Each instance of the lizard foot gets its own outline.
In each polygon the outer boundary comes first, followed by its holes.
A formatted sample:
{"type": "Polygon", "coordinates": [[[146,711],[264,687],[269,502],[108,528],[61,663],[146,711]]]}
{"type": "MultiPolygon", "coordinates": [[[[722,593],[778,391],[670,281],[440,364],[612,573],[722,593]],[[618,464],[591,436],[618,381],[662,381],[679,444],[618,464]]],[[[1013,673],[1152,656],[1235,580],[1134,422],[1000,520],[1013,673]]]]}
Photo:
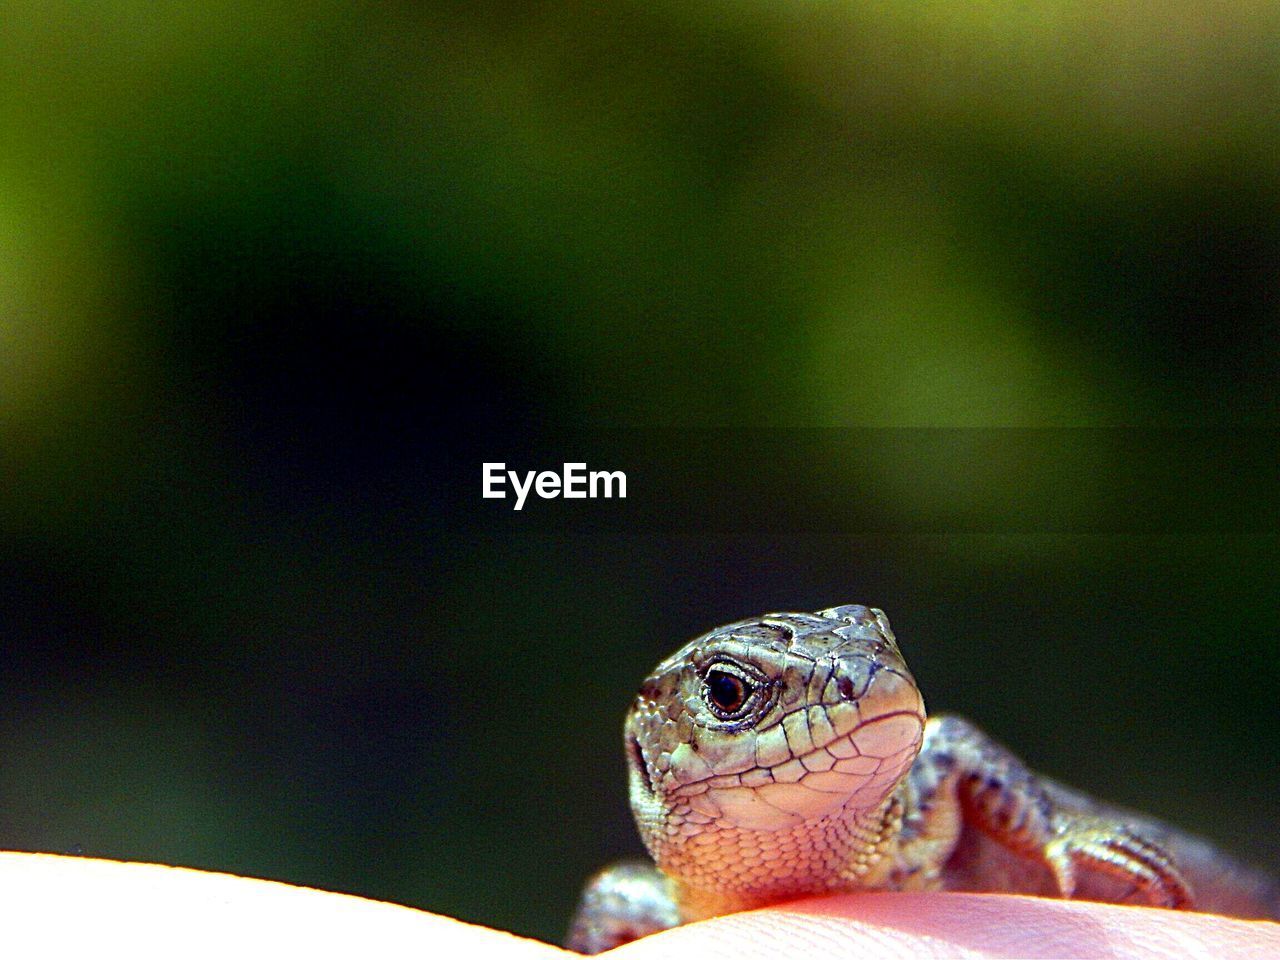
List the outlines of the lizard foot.
{"type": "Polygon", "coordinates": [[[566,946],[571,950],[586,954],[595,954],[677,925],[681,922],[670,881],[650,863],[623,861],[602,870],[587,883],[566,940],[566,946]]]}
{"type": "Polygon", "coordinates": [[[1178,872],[1164,850],[1111,821],[1105,821],[1084,817],[1071,816],[1061,818],[1055,825],[1055,837],[1044,847],[1044,860],[1053,874],[1061,896],[1070,899],[1075,893],[1080,872],[1093,872],[1105,874],[1130,883],[1132,887],[1131,894],[1139,895],[1153,906],[1178,909],[1192,908],[1194,900],[1190,887],[1178,872]]]}

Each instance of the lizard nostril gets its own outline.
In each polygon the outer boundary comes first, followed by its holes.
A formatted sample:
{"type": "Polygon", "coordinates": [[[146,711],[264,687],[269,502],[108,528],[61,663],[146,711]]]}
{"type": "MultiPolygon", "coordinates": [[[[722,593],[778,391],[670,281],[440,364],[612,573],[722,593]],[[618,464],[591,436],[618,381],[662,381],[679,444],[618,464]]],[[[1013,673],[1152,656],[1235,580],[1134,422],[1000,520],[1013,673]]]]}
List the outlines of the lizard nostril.
{"type": "Polygon", "coordinates": [[[856,699],[856,691],[852,679],[844,675],[837,676],[837,689],[840,695],[844,700],[849,701],[856,699]]]}

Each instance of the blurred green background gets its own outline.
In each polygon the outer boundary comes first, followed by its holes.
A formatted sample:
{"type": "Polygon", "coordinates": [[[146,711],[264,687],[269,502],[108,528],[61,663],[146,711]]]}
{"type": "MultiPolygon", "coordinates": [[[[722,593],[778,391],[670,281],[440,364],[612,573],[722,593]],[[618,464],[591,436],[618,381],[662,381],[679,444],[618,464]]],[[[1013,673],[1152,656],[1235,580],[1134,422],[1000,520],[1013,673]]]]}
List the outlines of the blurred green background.
{"type": "Polygon", "coordinates": [[[1184,824],[1263,864],[1280,857],[1280,663],[1274,434],[1280,415],[1280,10],[1271,4],[709,3],[16,3],[6,4],[0,57],[0,846],[191,864],[392,899],[545,938],[559,938],[584,875],[611,857],[639,852],[625,805],[619,722],[638,679],[695,632],[757,612],[864,602],[887,608],[931,707],[962,711],[1057,777],[1184,824]],[[479,496],[481,461],[540,470],[580,456],[582,431],[610,431],[611,470],[693,477],[667,523],[605,503],[537,502],[519,514],[479,496]],[[1180,465],[1151,429],[1193,425],[1212,438],[1250,437],[1242,462],[1199,461],[1200,492],[1233,481],[1217,502],[1164,496],[1180,465]],[[687,466],[683,437],[708,426],[738,455],[687,466]],[[718,483],[735,488],[746,509],[712,523],[718,483]],[[819,521],[791,522],[810,497],[826,505],[819,521]]]}

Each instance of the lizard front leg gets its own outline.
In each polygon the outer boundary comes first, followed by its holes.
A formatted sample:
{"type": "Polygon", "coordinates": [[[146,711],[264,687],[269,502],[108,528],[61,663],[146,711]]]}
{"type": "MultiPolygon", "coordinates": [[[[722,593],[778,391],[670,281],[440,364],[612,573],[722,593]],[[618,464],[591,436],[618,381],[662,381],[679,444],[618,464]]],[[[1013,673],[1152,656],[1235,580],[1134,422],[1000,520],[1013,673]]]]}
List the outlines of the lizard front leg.
{"type": "Polygon", "coordinates": [[[587,882],[566,938],[567,948],[586,954],[596,954],[620,945],[678,925],[682,922],[672,882],[651,863],[636,861],[623,861],[601,870],[587,882]]]}
{"type": "Polygon", "coordinates": [[[940,717],[928,721],[920,755],[902,788],[907,810],[900,845],[897,885],[904,887],[940,887],[945,862],[955,849],[962,828],[970,825],[1016,855],[1047,867],[1059,896],[1071,898],[1087,875],[1104,875],[1122,881],[1125,893],[1114,898],[1121,901],[1136,897],[1160,907],[1187,908],[1193,904],[1192,893],[1165,850],[1141,834],[1141,829],[1113,811],[1073,804],[1057,786],[1033,773],[1009,750],[960,717],[940,717]]]}

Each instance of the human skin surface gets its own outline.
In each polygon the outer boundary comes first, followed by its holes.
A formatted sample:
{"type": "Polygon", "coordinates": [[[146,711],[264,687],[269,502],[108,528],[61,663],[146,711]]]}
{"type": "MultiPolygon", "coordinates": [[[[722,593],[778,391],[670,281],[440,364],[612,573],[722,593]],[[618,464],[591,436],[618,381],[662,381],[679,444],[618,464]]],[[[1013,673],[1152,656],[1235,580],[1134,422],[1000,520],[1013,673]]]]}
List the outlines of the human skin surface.
{"type": "MultiPolygon", "coordinates": [[[[576,955],[551,945],[401,906],[272,882],[172,867],[40,854],[0,853],[0,895],[7,906],[0,936],[7,955],[33,958],[126,955],[136,960],[275,956],[412,958],[493,957],[505,960],[565,960],[576,955]]],[[[736,960],[769,960],[806,953],[865,958],[1109,957],[1119,960],[1167,960],[1172,957],[1252,960],[1280,956],[1280,924],[1191,913],[995,894],[850,894],[810,899],[690,924],[615,949],[617,958],[733,956],[736,960]]]]}

